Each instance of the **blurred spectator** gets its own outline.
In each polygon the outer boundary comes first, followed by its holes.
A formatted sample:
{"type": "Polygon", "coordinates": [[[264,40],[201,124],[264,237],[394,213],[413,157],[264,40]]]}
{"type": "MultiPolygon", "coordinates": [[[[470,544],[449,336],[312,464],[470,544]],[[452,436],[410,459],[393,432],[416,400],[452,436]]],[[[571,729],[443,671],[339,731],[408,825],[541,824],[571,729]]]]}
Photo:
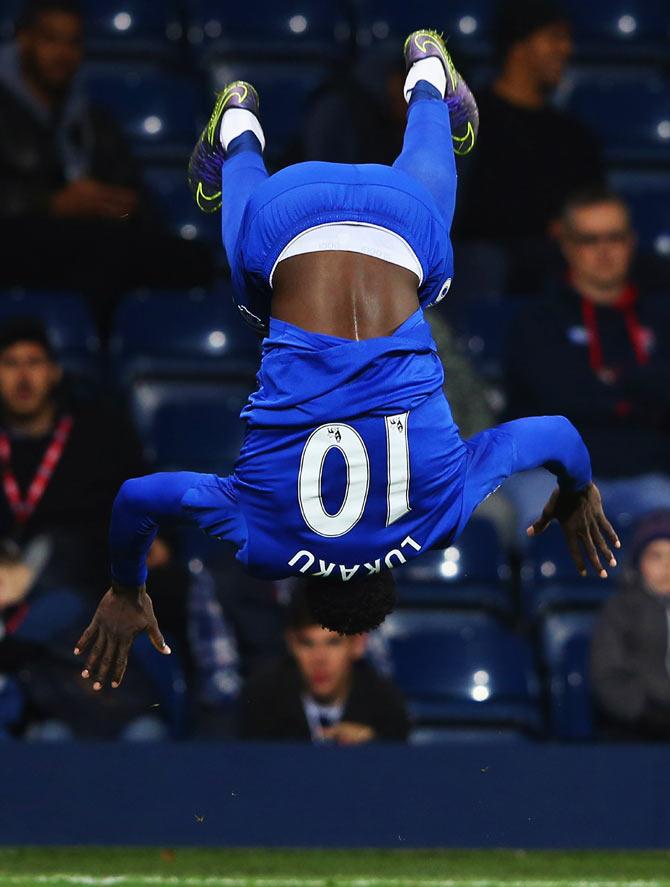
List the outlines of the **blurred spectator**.
{"type": "Polygon", "coordinates": [[[242,738],[260,740],[304,740],[316,743],[329,742],[350,745],[376,740],[406,740],[409,730],[408,717],[399,691],[362,660],[366,643],[365,636],[342,636],[322,628],[315,621],[306,595],[298,590],[294,595],[289,611],[286,636],[290,657],[250,679],[243,691],[240,703],[240,733],[242,738]]]}
{"type": "Polygon", "coordinates": [[[76,0],[28,0],[17,25],[17,39],[0,51],[0,231],[4,247],[0,283],[55,287],[69,286],[92,292],[101,300],[115,296],[118,290],[141,284],[175,286],[207,281],[209,264],[207,252],[199,245],[171,237],[162,227],[143,191],[140,171],[116,122],[104,111],[89,104],[78,74],[84,53],[83,17],[76,0]]]}
{"type": "Polygon", "coordinates": [[[381,92],[371,87],[364,78],[338,68],[336,76],[318,90],[307,113],[302,139],[302,149],[299,156],[289,158],[290,162],[301,160],[314,160],[347,163],[375,163],[392,164],[401,151],[406,121],[407,106],[403,94],[403,85],[406,74],[404,64],[387,66],[381,92]]]}
{"type": "Polygon", "coordinates": [[[115,412],[97,404],[86,408],[69,402],[62,381],[62,371],[42,325],[30,319],[15,318],[0,330],[0,537],[11,537],[21,546],[38,536],[48,536],[54,550],[42,578],[52,586],[85,588],[96,600],[108,581],[107,525],[114,496],[124,479],[145,472],[141,449],[132,427],[115,412]]]}
{"type": "Polygon", "coordinates": [[[508,247],[508,256],[518,267],[511,266],[507,291],[532,291],[537,286],[551,252],[546,237],[550,224],[557,216],[567,196],[582,187],[603,181],[603,168],[598,146],[590,132],[581,122],[550,105],[551,94],[559,85],[573,49],[570,23],[566,11],[553,0],[502,0],[497,11],[495,34],[499,71],[491,86],[477,94],[481,123],[477,148],[462,169],[456,235],[464,239],[500,242],[508,247]]]}
{"type": "Polygon", "coordinates": [[[648,516],[640,522],[633,538],[631,549],[634,568],[624,589],[611,598],[604,607],[595,631],[592,649],[591,676],[593,693],[610,733],[615,737],[635,739],[655,738],[670,740],[670,511],[659,511],[648,516]]]}
{"type": "MultiPolygon", "coordinates": [[[[629,277],[636,242],[625,203],[616,195],[601,189],[576,194],[566,205],[560,224],[560,243],[567,265],[566,277],[555,297],[527,307],[521,314],[510,343],[508,391],[511,416],[553,413],[566,415],[578,427],[590,451],[593,468],[609,514],[634,518],[649,510],[670,506],[670,311],[666,294],[640,293],[629,277]]],[[[524,528],[545,502],[554,482],[547,472],[533,472],[505,484],[505,491],[514,498],[524,528]]]]}

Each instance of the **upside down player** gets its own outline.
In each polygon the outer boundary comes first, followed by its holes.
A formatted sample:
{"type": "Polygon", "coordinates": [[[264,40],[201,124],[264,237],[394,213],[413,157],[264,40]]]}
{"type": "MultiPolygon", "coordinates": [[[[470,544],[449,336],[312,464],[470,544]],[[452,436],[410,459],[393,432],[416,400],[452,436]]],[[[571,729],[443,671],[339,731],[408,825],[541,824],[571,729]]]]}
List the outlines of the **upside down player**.
{"type": "Polygon", "coordinates": [[[452,63],[442,39],[432,31],[416,31],[406,41],[408,117],[403,149],[393,166],[301,163],[269,176],[263,162],[264,137],[258,118],[258,96],[251,85],[237,82],[225,87],[191,158],[189,181],[198,205],[207,212],[222,208],[223,238],[242,317],[266,332],[257,389],[241,413],[248,426],[239,458],[230,477],[185,472],[160,473],[126,482],[115,499],[110,534],[113,582],[74,652],[89,651],[83,676],[93,678],[95,689],[121,683],[132,638],[146,629],[158,651],[168,653],[145,589],[147,551],[161,522],[190,518],[209,535],[234,542],[239,560],[253,573],[270,579],[302,574],[322,626],[348,635],[372,630],[393,608],[395,596],[391,569],[431,548],[448,546],[462,531],[475,507],[512,473],[542,466],[556,475],[559,484],[529,534],[540,533],[554,517],[560,522],[579,572],[586,573],[581,546],[598,574],[606,578],[600,555],[613,567],[616,562],[603,534],[620,547],[591,478],[589,455],[576,429],[563,417],[536,417],[507,423],[463,442],[442,392],[443,371],[422,310],[445,296],[452,277],[453,256],[449,235],[457,188],[454,152],[467,153],[474,144],[479,117],[473,96],[452,63]]]}

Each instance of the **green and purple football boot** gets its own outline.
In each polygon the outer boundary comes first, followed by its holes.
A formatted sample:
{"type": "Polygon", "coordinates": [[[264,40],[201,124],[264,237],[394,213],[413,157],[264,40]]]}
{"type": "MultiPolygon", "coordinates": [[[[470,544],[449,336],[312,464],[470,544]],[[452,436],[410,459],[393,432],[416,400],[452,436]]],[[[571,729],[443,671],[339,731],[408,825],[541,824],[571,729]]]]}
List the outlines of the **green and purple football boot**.
{"type": "Polygon", "coordinates": [[[220,209],[222,200],[221,181],[221,174],[225,153],[220,137],[221,120],[225,111],[235,107],[248,110],[258,117],[260,104],[258,93],[252,85],[243,81],[235,81],[228,84],[218,95],[212,114],[191,155],[188,168],[188,184],[197,205],[204,213],[213,213],[220,209]]]}
{"type": "Polygon", "coordinates": [[[457,155],[466,155],[474,148],[479,126],[479,114],[475,98],[463,78],[456,69],[442,37],[438,32],[428,29],[414,31],[408,36],[404,45],[404,56],[407,70],[416,62],[424,58],[437,57],[442,62],[447,78],[445,100],[449,108],[454,150],[457,155]]]}

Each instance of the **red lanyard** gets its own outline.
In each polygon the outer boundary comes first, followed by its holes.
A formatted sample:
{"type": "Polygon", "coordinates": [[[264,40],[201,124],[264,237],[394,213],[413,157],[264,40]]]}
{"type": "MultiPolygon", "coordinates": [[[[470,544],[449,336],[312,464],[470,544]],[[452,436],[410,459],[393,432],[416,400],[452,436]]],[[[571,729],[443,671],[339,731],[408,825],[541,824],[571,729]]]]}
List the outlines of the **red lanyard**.
{"type": "Polygon", "coordinates": [[[73,425],[73,420],[71,416],[64,416],[59,422],[53,434],[52,439],[48,447],[26,494],[25,499],[21,499],[21,492],[11,467],[11,446],[8,434],[0,431],[0,461],[2,465],[2,481],[6,497],[17,521],[21,524],[26,523],[34,511],[37,505],[43,496],[66,445],[73,425]]]}
{"type": "MultiPolygon", "coordinates": [[[[649,358],[646,346],[645,334],[640,324],[634,307],[637,300],[637,289],[632,285],[628,285],[613,307],[623,312],[628,335],[634,351],[637,363],[642,365],[648,362],[649,358]]],[[[589,300],[582,298],[581,303],[584,325],[588,333],[589,353],[589,360],[592,370],[597,373],[603,368],[604,362],[601,341],[598,328],[595,305],[589,300]]]]}

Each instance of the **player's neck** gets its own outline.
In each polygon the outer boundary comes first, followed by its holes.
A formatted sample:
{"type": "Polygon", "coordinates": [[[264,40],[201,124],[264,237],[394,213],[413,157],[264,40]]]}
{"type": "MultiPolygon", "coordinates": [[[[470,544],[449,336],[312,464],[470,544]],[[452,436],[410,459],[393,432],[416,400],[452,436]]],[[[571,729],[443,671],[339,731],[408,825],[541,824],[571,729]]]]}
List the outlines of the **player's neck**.
{"type": "Polygon", "coordinates": [[[56,413],[56,407],[52,402],[48,402],[39,411],[28,416],[5,411],[5,423],[10,430],[21,434],[27,437],[42,437],[50,433],[53,429],[56,413]]]}
{"type": "Polygon", "coordinates": [[[513,105],[531,110],[538,110],[545,106],[546,100],[545,92],[536,79],[532,77],[524,66],[509,62],[493,85],[493,92],[499,97],[513,105]]]}

